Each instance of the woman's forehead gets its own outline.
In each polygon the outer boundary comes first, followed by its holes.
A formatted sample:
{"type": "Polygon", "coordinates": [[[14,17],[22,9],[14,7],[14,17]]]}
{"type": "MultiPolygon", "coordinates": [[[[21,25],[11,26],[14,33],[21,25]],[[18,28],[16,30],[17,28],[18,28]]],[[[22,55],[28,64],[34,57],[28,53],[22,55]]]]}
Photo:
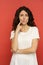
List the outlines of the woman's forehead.
{"type": "Polygon", "coordinates": [[[20,14],[24,13],[29,14],[24,10],[23,9],[20,13],[20,14]]]}

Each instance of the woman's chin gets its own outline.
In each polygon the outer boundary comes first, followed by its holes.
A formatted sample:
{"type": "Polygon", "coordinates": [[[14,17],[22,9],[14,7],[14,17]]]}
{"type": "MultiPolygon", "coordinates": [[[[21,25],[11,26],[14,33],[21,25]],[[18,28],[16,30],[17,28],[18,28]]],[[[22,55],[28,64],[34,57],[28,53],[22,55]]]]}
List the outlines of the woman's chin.
{"type": "Polygon", "coordinates": [[[22,23],[22,25],[26,25],[26,23],[22,23]]]}

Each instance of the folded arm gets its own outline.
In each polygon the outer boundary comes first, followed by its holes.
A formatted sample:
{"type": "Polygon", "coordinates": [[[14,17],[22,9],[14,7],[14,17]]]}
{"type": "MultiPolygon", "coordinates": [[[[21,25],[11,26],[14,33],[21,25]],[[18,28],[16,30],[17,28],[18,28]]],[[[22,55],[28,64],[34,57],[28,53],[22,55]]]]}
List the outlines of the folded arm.
{"type": "Polygon", "coordinates": [[[31,48],[22,49],[18,49],[16,53],[23,54],[33,53],[36,52],[38,45],[38,39],[34,39],[32,40],[32,44],[31,48]]]}

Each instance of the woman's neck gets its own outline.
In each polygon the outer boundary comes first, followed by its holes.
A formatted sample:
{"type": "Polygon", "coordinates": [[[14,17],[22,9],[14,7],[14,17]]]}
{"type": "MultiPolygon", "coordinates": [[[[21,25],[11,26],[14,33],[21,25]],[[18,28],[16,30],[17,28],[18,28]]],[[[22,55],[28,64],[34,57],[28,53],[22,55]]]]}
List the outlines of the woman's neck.
{"type": "Polygon", "coordinates": [[[26,24],[27,25],[23,25],[21,26],[25,29],[28,25],[26,24]]]}
{"type": "Polygon", "coordinates": [[[29,27],[27,24],[26,25],[22,25],[22,27],[21,31],[27,31],[29,27]]]}

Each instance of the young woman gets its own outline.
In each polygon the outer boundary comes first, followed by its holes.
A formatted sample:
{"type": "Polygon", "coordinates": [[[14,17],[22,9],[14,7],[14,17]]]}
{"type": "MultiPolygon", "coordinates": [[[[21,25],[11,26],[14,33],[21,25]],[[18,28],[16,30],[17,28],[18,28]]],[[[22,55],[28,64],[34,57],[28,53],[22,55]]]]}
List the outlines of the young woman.
{"type": "Polygon", "coordinates": [[[36,52],[38,45],[39,37],[40,39],[38,28],[35,23],[34,20],[32,13],[29,8],[28,8],[24,6],[23,6],[18,9],[17,10],[15,14],[15,16],[13,22],[11,34],[10,38],[11,40],[11,50],[13,54],[12,55],[11,62],[10,60],[10,65],[38,65],[37,59],[36,52]]]}

